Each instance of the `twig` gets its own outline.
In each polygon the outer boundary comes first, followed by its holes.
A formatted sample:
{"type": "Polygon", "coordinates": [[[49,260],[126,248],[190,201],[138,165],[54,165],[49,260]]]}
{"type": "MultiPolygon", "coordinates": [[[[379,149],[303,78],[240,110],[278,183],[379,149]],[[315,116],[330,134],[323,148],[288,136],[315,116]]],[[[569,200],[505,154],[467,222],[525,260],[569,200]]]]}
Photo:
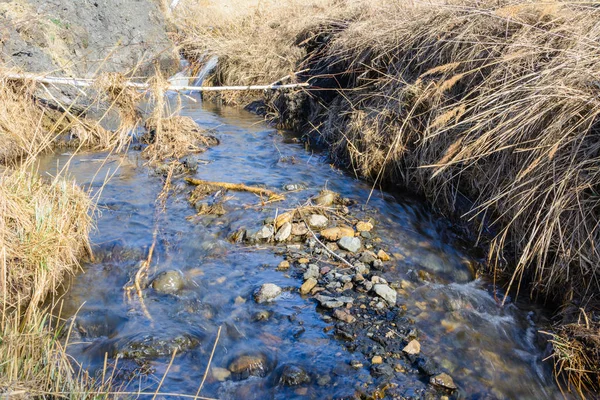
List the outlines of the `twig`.
{"type": "Polygon", "coordinates": [[[222,326],[219,326],[219,327],[215,341],[213,347],[203,378],[196,394],[195,399],[197,399],[201,391],[208,374],[213,357],[220,337],[222,326]]]}
{"type": "Polygon", "coordinates": [[[153,400],[155,400],[166,377],[173,363],[175,357],[177,353],[177,348],[175,348],[173,352],[172,356],[166,370],[161,379],[152,399],[153,400]]]}
{"type": "MultiPolygon", "coordinates": [[[[169,85],[166,89],[170,91],[190,91],[194,92],[221,91],[243,91],[266,90],[273,90],[297,88],[305,88],[311,85],[308,83],[296,83],[294,84],[281,84],[259,85],[237,86],[200,86],[178,85],[169,85]]],[[[42,83],[68,85],[78,87],[91,87],[94,83],[93,79],[76,78],[54,77],[43,76],[27,73],[11,73],[3,75],[7,78],[15,80],[31,80],[42,83]]],[[[150,84],[136,82],[126,81],[123,86],[145,91],[151,90],[150,84]]]]}
{"type": "Polygon", "coordinates": [[[300,214],[308,230],[316,241],[319,244],[331,255],[345,264],[351,268],[355,267],[349,262],[334,252],[329,249],[325,244],[318,239],[313,230],[312,230],[307,222],[304,217],[300,214]]]}
{"type": "Polygon", "coordinates": [[[259,195],[268,195],[270,200],[274,200],[276,199],[283,200],[284,196],[271,190],[258,187],[250,186],[243,184],[236,184],[224,182],[217,182],[197,179],[191,178],[185,178],[185,181],[193,185],[204,185],[215,186],[226,189],[230,190],[239,191],[244,191],[259,195]]]}

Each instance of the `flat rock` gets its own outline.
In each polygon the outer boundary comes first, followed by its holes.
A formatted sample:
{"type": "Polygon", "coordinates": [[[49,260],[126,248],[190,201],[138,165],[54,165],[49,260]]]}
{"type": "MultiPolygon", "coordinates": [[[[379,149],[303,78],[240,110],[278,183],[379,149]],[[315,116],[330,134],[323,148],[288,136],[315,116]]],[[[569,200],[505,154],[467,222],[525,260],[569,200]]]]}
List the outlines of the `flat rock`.
{"type": "Polygon", "coordinates": [[[274,230],[273,226],[269,225],[265,225],[255,234],[255,238],[258,240],[267,240],[271,238],[274,234],[274,230]]]}
{"type": "Polygon", "coordinates": [[[305,223],[303,222],[299,222],[301,223],[293,223],[292,225],[292,229],[291,234],[295,236],[302,236],[307,234],[308,233],[308,229],[305,223]]]}
{"type": "Polygon", "coordinates": [[[308,222],[308,224],[311,228],[316,229],[323,229],[327,227],[328,223],[328,218],[322,215],[318,214],[313,214],[309,217],[308,222]]]}
{"type": "Polygon", "coordinates": [[[292,224],[289,222],[285,222],[279,229],[276,234],[274,239],[278,242],[282,242],[287,240],[291,235],[292,228],[292,224]]]}
{"type": "Polygon", "coordinates": [[[312,277],[309,277],[302,285],[300,289],[300,294],[304,295],[308,294],[317,284],[318,283],[316,279],[312,277]]]}
{"type": "Polygon", "coordinates": [[[338,297],[334,297],[322,295],[317,295],[315,297],[323,307],[330,308],[338,308],[343,306],[347,303],[353,303],[354,299],[350,297],[344,296],[338,297]]]}
{"type": "Polygon", "coordinates": [[[344,250],[348,251],[352,253],[359,251],[362,245],[361,241],[358,237],[354,237],[344,236],[337,242],[339,247],[344,250]]]}
{"type": "Polygon", "coordinates": [[[457,387],[453,381],[452,377],[445,373],[440,373],[430,378],[430,383],[434,385],[442,387],[448,389],[453,390],[457,389],[457,387]]]}
{"type": "Polygon", "coordinates": [[[261,303],[273,301],[275,298],[281,294],[282,290],[279,286],[271,283],[265,283],[260,288],[255,291],[254,296],[256,302],[261,303]]]}
{"type": "Polygon", "coordinates": [[[356,320],[356,318],[344,310],[340,309],[336,309],[333,314],[335,318],[341,321],[348,323],[354,323],[356,320]]]}
{"type": "Polygon", "coordinates": [[[420,344],[417,340],[413,339],[404,347],[402,351],[407,354],[412,355],[416,355],[420,353],[420,344]]]}
{"type": "Polygon", "coordinates": [[[396,303],[397,295],[396,291],[385,284],[374,284],[373,289],[377,295],[384,299],[387,303],[391,305],[395,305],[396,303]]]}
{"type": "Polygon", "coordinates": [[[328,207],[334,204],[335,200],[336,200],[337,194],[333,192],[325,190],[319,194],[319,195],[312,199],[315,204],[319,206],[328,207]]]}

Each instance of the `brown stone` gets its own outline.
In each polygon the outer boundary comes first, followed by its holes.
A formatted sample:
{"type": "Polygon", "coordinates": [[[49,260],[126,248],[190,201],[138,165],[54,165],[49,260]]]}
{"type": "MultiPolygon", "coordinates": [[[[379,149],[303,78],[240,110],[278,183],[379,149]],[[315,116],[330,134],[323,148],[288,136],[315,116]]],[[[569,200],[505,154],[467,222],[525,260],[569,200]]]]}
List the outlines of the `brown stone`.
{"type": "Polygon", "coordinates": [[[356,226],[357,231],[362,232],[370,232],[373,228],[373,224],[370,222],[365,222],[361,221],[357,223],[356,226]]]}
{"type": "Polygon", "coordinates": [[[403,352],[407,354],[414,355],[416,355],[420,353],[420,344],[417,340],[413,339],[403,348],[403,352]]]}
{"type": "Polygon", "coordinates": [[[377,355],[373,357],[371,361],[372,364],[381,364],[383,361],[382,357],[377,355]]]}
{"type": "Polygon", "coordinates": [[[315,278],[311,277],[312,278],[307,279],[301,287],[299,292],[303,295],[309,294],[308,293],[317,285],[317,281],[315,278]]]}
{"type": "Polygon", "coordinates": [[[321,231],[320,234],[323,238],[329,241],[335,241],[339,240],[342,236],[342,232],[340,228],[336,227],[332,227],[334,228],[328,228],[321,231]]]}
{"type": "Polygon", "coordinates": [[[280,262],[277,268],[279,270],[285,270],[289,269],[290,265],[290,263],[289,262],[284,260],[285,261],[280,262]]]}
{"type": "Polygon", "coordinates": [[[379,250],[377,254],[377,257],[382,261],[388,261],[390,260],[390,256],[384,251],[383,250],[379,250]]]}
{"type": "Polygon", "coordinates": [[[293,218],[293,212],[287,212],[277,216],[275,220],[275,228],[278,229],[283,225],[286,223],[291,222],[293,218]]]}
{"type": "Polygon", "coordinates": [[[348,323],[354,323],[356,320],[356,318],[347,312],[341,309],[336,309],[333,314],[335,318],[341,321],[348,323]]]}
{"type": "Polygon", "coordinates": [[[430,377],[430,383],[434,385],[443,387],[447,389],[454,390],[457,388],[457,387],[453,381],[453,380],[448,374],[444,373],[440,373],[440,374],[430,377]]]}

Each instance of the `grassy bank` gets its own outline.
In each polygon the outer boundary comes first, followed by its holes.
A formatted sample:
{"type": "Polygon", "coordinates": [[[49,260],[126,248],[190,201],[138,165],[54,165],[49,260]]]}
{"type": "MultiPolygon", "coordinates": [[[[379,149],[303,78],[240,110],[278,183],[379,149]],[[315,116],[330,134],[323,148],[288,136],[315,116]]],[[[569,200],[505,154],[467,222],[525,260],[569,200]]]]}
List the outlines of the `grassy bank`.
{"type": "MultiPolygon", "coordinates": [[[[221,61],[208,83],[220,85],[269,83],[283,79],[309,81],[315,86],[309,91],[271,95],[266,98],[270,117],[328,144],[337,162],[378,185],[402,185],[424,194],[439,210],[468,224],[489,249],[488,271],[503,278],[508,288],[559,305],[558,324],[553,341],[558,372],[564,372],[563,388],[578,393],[599,389],[600,360],[597,343],[600,254],[597,250],[600,175],[597,166],[600,161],[598,142],[600,54],[600,10],[595,3],[575,2],[508,1],[380,2],[364,1],[254,2],[250,1],[212,2],[183,1],[178,17],[182,35],[180,39],[187,54],[201,61],[206,53],[219,55],[221,61]]],[[[219,100],[243,105],[253,98],[223,94],[219,100]]]]}

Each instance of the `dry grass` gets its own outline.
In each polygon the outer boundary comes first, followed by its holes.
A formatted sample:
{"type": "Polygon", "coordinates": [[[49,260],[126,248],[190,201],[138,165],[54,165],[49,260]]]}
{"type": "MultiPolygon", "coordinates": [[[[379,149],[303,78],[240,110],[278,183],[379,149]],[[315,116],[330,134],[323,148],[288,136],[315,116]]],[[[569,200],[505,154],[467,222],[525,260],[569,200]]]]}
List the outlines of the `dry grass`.
{"type": "MultiPolygon", "coordinates": [[[[431,3],[405,0],[386,2],[321,1],[299,9],[296,3],[250,8],[251,12],[231,13],[223,6],[218,17],[209,20],[183,18],[185,49],[201,58],[206,52],[219,55],[221,62],[211,81],[219,84],[254,83],[275,80],[291,71],[309,70],[300,77],[323,89],[297,95],[283,94],[270,103],[287,125],[312,130],[316,137],[328,143],[337,159],[358,175],[382,184],[400,184],[424,193],[442,212],[460,215],[478,228],[482,237],[489,236],[490,271],[507,275],[510,288],[519,289],[525,285],[532,295],[567,303],[573,300],[596,302],[600,290],[598,253],[600,196],[599,96],[600,84],[600,8],[592,2],[502,0],[498,1],[451,0],[431,3]]],[[[597,378],[586,381],[593,388],[598,386],[597,378]]],[[[592,361],[597,366],[600,356],[592,361]]]]}

